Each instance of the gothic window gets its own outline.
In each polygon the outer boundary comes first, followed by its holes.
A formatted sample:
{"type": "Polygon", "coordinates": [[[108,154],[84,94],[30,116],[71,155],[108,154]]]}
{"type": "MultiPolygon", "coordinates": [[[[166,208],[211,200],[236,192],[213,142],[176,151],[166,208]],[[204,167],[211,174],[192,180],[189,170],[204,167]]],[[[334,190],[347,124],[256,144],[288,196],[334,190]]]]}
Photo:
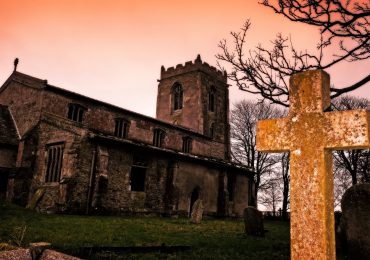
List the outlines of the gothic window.
{"type": "Polygon", "coordinates": [[[145,183],[147,166],[148,164],[146,160],[142,158],[138,157],[134,157],[132,167],[131,166],[130,181],[131,191],[137,191],[141,192],[145,191],[145,183]]]}
{"type": "Polygon", "coordinates": [[[161,147],[163,146],[163,142],[165,134],[165,132],[161,129],[154,129],[153,138],[153,145],[157,147],[161,147]]]}
{"type": "Polygon", "coordinates": [[[183,139],[182,152],[186,153],[190,153],[192,148],[192,139],[189,137],[183,137],[183,139]]]}
{"type": "Polygon", "coordinates": [[[115,128],[114,135],[117,137],[122,138],[126,138],[128,133],[129,128],[129,124],[126,120],[119,118],[115,120],[115,128]]]}
{"type": "Polygon", "coordinates": [[[173,86],[173,108],[174,110],[178,110],[182,109],[183,105],[183,92],[181,84],[177,83],[173,86]]]}
{"type": "Polygon", "coordinates": [[[47,164],[46,171],[45,182],[59,182],[62,168],[63,154],[64,148],[64,144],[55,144],[47,147],[47,164]]]}
{"type": "Polygon", "coordinates": [[[78,104],[69,104],[68,116],[67,114],[68,119],[81,123],[83,120],[83,114],[86,109],[80,105],[78,104]]]}
{"type": "Polygon", "coordinates": [[[216,111],[215,110],[215,88],[212,86],[208,94],[208,110],[212,112],[216,111]]]}
{"type": "Polygon", "coordinates": [[[214,127],[214,123],[211,123],[209,129],[209,136],[212,138],[214,138],[214,134],[215,130],[214,127]]]}

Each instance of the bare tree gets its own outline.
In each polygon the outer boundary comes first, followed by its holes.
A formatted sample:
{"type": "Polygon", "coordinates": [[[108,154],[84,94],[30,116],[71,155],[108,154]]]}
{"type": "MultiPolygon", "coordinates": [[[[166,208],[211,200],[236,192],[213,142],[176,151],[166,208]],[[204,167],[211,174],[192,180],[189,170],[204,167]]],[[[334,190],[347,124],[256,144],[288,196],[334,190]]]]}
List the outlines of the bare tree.
{"type": "Polygon", "coordinates": [[[337,210],[341,205],[341,201],[342,197],[346,190],[352,186],[351,176],[347,173],[346,172],[344,168],[334,167],[334,209],[337,210]]]}
{"type": "MultiPolygon", "coordinates": [[[[250,93],[259,95],[263,100],[267,99],[272,102],[287,107],[289,103],[288,80],[291,75],[307,70],[316,69],[326,69],[343,62],[353,62],[368,59],[370,55],[370,5],[367,1],[335,0],[331,1],[323,0],[279,0],[269,1],[265,0],[260,3],[272,9],[277,13],[283,15],[292,21],[303,23],[318,27],[321,36],[317,46],[317,52],[301,51],[294,47],[291,39],[279,33],[274,41],[271,50],[260,45],[251,50],[247,51],[247,34],[251,24],[248,19],[239,32],[231,32],[234,44],[230,49],[226,40],[220,41],[219,46],[221,51],[216,57],[220,61],[219,65],[222,69],[222,62],[231,65],[231,71],[228,75],[229,79],[235,82],[240,89],[250,93]],[[338,48],[334,55],[328,56],[326,52],[329,46],[338,48]]],[[[363,78],[357,80],[349,86],[331,87],[331,97],[334,98],[354,90],[364,85],[370,81],[370,73],[363,78]]]]}
{"type": "MultiPolygon", "coordinates": [[[[334,152],[334,167],[342,170],[337,170],[337,173],[344,174],[349,174],[351,178],[352,185],[356,184],[359,182],[370,182],[370,152],[369,148],[364,150],[342,150],[334,152]]],[[[334,110],[343,110],[362,109],[366,109],[370,110],[370,101],[365,98],[358,98],[351,96],[343,96],[337,99],[332,102],[332,106],[334,110]]]]}
{"type": "Polygon", "coordinates": [[[289,201],[290,187],[290,170],[289,172],[290,166],[290,153],[283,153],[280,158],[281,167],[279,171],[278,172],[279,175],[281,175],[282,189],[282,218],[285,220],[289,219],[288,218],[288,208],[290,200],[289,201]]]}
{"type": "Polygon", "coordinates": [[[235,105],[235,107],[231,112],[231,118],[230,122],[231,128],[231,136],[232,156],[234,160],[239,162],[254,170],[255,172],[255,181],[256,185],[255,194],[256,199],[259,191],[268,188],[267,179],[262,177],[273,173],[273,168],[278,162],[279,157],[275,154],[258,152],[256,148],[256,125],[258,120],[272,118],[282,117],[284,112],[266,103],[260,103],[243,100],[235,105]]]}
{"type": "Polygon", "coordinates": [[[261,192],[261,196],[259,196],[258,202],[263,205],[270,211],[272,211],[272,216],[276,216],[277,209],[282,200],[282,196],[279,185],[280,185],[280,181],[278,179],[272,178],[268,180],[267,185],[267,190],[266,188],[262,194],[261,192]]]}

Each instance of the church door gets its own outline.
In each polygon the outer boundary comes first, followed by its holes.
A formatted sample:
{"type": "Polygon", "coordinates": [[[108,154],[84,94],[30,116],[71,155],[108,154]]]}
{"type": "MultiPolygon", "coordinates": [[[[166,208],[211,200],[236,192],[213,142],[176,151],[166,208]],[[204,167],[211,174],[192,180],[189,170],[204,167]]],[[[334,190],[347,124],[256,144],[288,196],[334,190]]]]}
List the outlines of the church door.
{"type": "Polygon", "coordinates": [[[194,188],[194,189],[191,194],[190,202],[189,217],[190,217],[192,212],[194,203],[199,199],[200,188],[198,187],[194,188]]]}

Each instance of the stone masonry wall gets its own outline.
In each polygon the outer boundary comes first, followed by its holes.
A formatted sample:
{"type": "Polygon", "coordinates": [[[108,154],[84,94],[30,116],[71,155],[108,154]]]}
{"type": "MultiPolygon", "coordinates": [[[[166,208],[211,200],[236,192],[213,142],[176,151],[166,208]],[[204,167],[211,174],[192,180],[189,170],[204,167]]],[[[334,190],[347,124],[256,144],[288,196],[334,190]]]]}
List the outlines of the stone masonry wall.
{"type": "Polygon", "coordinates": [[[227,80],[221,72],[198,59],[193,62],[186,62],[184,66],[180,64],[174,68],[162,69],[161,78],[158,87],[157,105],[156,114],[157,118],[166,122],[183,126],[206,136],[211,136],[210,127],[213,123],[214,129],[214,133],[212,139],[216,142],[222,143],[224,147],[220,147],[218,153],[222,154],[222,158],[229,158],[229,117],[228,113],[229,107],[227,80]],[[181,84],[183,92],[183,108],[178,110],[173,110],[173,86],[178,83],[181,84]],[[215,98],[215,111],[209,111],[208,106],[208,95],[211,89],[215,90],[214,96],[215,98]]]}
{"type": "Polygon", "coordinates": [[[214,168],[210,168],[204,165],[200,165],[187,162],[178,162],[178,168],[174,177],[174,182],[179,191],[178,211],[183,212],[189,212],[190,208],[190,201],[191,195],[194,189],[198,187],[200,188],[200,197],[203,201],[204,209],[205,214],[211,215],[215,215],[217,213],[218,197],[218,190],[219,180],[218,178],[219,170],[214,168]]]}
{"type": "MultiPolygon", "coordinates": [[[[4,167],[5,168],[10,168],[15,167],[16,158],[17,152],[17,147],[1,147],[0,150],[0,168],[4,167]]],[[[3,144],[0,144],[1,145],[3,146],[3,144]]]]}
{"type": "Polygon", "coordinates": [[[15,81],[11,81],[8,87],[3,90],[0,94],[0,103],[8,106],[11,113],[15,121],[18,130],[20,135],[22,136],[29,130],[36,125],[40,116],[41,103],[42,97],[41,93],[39,89],[34,87],[25,86],[15,81]]]}
{"type": "Polygon", "coordinates": [[[35,148],[36,152],[36,158],[33,168],[33,180],[31,188],[30,199],[38,188],[42,188],[46,190],[45,194],[40,201],[39,208],[43,210],[59,211],[68,210],[81,212],[86,206],[87,191],[91,160],[91,147],[86,148],[86,143],[82,140],[87,140],[86,131],[68,120],[54,119],[56,118],[44,116],[38,128],[37,134],[38,136],[38,143],[35,148]],[[47,162],[47,147],[56,143],[64,143],[64,149],[60,182],[51,182],[45,183],[46,168],[47,162]]]}
{"type": "Polygon", "coordinates": [[[159,127],[165,131],[164,148],[180,151],[182,150],[182,138],[189,135],[193,140],[191,154],[220,158],[224,158],[225,150],[225,145],[219,141],[214,141],[192,133],[188,131],[182,131],[181,129],[165,124],[163,124],[154,119],[149,119],[145,117],[118,109],[117,110],[109,108],[103,105],[90,102],[89,100],[69,98],[52,92],[47,91],[44,95],[43,108],[43,112],[51,113],[59,116],[63,118],[67,118],[68,108],[68,104],[73,103],[77,103],[82,105],[87,108],[84,114],[84,119],[82,123],[75,123],[81,126],[108,134],[113,136],[115,127],[115,118],[123,118],[130,122],[129,132],[127,138],[152,145],[153,139],[153,130],[159,127]]]}

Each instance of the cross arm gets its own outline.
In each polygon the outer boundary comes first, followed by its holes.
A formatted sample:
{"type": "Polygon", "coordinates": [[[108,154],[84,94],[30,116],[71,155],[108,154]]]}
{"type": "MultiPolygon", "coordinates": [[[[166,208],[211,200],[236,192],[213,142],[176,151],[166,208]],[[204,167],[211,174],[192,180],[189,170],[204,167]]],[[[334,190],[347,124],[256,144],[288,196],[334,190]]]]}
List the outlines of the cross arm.
{"type": "Polygon", "coordinates": [[[328,133],[326,147],[339,150],[346,149],[361,149],[370,148],[370,111],[364,110],[348,110],[350,111],[330,112],[324,113],[328,123],[327,128],[327,135],[328,133]]]}
{"type": "Polygon", "coordinates": [[[264,152],[282,152],[289,151],[289,122],[287,118],[281,118],[277,119],[271,119],[258,121],[257,126],[257,139],[256,141],[258,150],[264,152]]]}

